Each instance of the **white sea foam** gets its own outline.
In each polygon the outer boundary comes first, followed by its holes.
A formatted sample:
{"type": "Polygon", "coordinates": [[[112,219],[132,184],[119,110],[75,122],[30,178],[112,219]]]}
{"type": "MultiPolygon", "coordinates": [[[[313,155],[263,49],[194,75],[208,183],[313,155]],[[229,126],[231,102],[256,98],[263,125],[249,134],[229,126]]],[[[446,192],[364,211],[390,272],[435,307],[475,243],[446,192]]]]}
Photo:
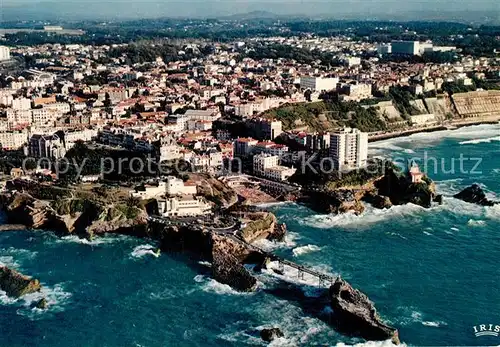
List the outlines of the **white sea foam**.
{"type": "Polygon", "coordinates": [[[58,312],[62,312],[72,296],[72,294],[64,290],[63,285],[59,284],[55,285],[54,287],[48,286],[42,283],[42,288],[40,292],[33,293],[25,295],[20,298],[14,298],[8,297],[4,291],[0,291],[0,303],[6,305],[12,305],[21,306],[16,310],[17,314],[25,316],[33,320],[40,318],[42,315],[54,313],[58,312]],[[39,309],[33,306],[43,298],[47,299],[48,308],[45,310],[39,309]]]}
{"type": "Polygon", "coordinates": [[[209,262],[207,261],[200,261],[197,263],[203,266],[210,267],[213,265],[209,262]]]}
{"type": "Polygon", "coordinates": [[[447,324],[447,323],[440,321],[424,321],[423,320],[422,325],[430,327],[437,327],[446,326],[447,324]]]}
{"type": "MultiPolygon", "coordinates": [[[[280,266],[279,262],[274,261],[268,264],[266,269],[262,269],[262,273],[268,276],[273,277],[279,280],[298,285],[303,287],[301,288],[305,295],[309,297],[316,297],[322,293],[324,289],[331,285],[328,283],[323,283],[323,287],[319,287],[319,281],[317,277],[304,273],[299,276],[299,273],[297,269],[287,266],[280,266]]],[[[331,277],[335,278],[339,275],[334,273],[331,269],[325,265],[317,265],[315,266],[311,266],[311,268],[331,277]]]]}
{"type": "Polygon", "coordinates": [[[463,179],[459,178],[455,179],[452,179],[440,181],[435,182],[437,190],[440,194],[447,195],[452,195],[456,194],[460,191],[461,191],[462,187],[461,183],[463,182],[463,179]]]}
{"type": "Polygon", "coordinates": [[[60,242],[77,243],[81,244],[94,246],[98,245],[109,244],[122,240],[129,238],[123,235],[118,235],[102,236],[96,237],[91,240],[85,239],[86,238],[81,238],[75,235],[69,235],[58,238],[56,242],[60,242]]]}
{"type": "Polygon", "coordinates": [[[482,138],[470,140],[462,141],[458,143],[461,145],[473,144],[490,143],[496,141],[500,141],[500,136],[493,136],[495,137],[482,138]]]}
{"type": "Polygon", "coordinates": [[[13,256],[0,256],[0,265],[10,267],[16,268],[19,267],[19,263],[16,262],[13,256]]]}
{"type": "Polygon", "coordinates": [[[321,250],[321,247],[314,245],[306,245],[304,246],[298,247],[293,249],[292,252],[295,258],[296,257],[309,253],[319,251],[321,250]]]}
{"type": "Polygon", "coordinates": [[[345,347],[349,346],[356,347],[390,347],[397,346],[404,347],[408,346],[404,343],[399,344],[401,345],[396,345],[390,340],[387,340],[383,341],[369,341],[358,343],[351,345],[344,343],[341,342],[336,344],[336,347],[345,347]]]}
{"type": "Polygon", "coordinates": [[[285,240],[282,242],[270,241],[266,239],[257,240],[253,244],[258,247],[268,252],[271,252],[277,249],[290,248],[292,248],[296,246],[296,240],[301,238],[300,237],[298,233],[290,232],[288,232],[285,237],[285,240]]]}
{"type": "Polygon", "coordinates": [[[357,229],[363,226],[367,226],[378,223],[391,218],[400,218],[409,215],[417,215],[425,211],[425,208],[412,204],[394,206],[389,209],[379,210],[367,204],[365,210],[362,214],[358,215],[352,212],[336,215],[324,215],[320,214],[307,217],[299,221],[301,224],[316,228],[327,229],[334,227],[355,228],[357,229]]]}
{"type": "Polygon", "coordinates": [[[147,255],[150,255],[155,257],[159,257],[159,254],[155,251],[156,247],[148,244],[149,245],[140,245],[134,248],[134,249],[130,255],[134,258],[141,258],[147,255]]]}
{"type": "Polygon", "coordinates": [[[255,329],[260,331],[261,329],[271,327],[279,327],[283,332],[285,336],[280,339],[275,340],[268,346],[304,346],[309,344],[312,337],[317,336],[335,334],[335,332],[324,322],[316,318],[304,316],[301,308],[295,306],[284,300],[276,300],[266,305],[260,306],[257,310],[257,314],[266,324],[255,329]]]}
{"type": "Polygon", "coordinates": [[[251,295],[255,293],[249,292],[240,292],[233,289],[228,285],[219,282],[207,276],[203,275],[197,275],[194,277],[194,281],[200,284],[202,290],[209,293],[213,293],[223,295],[251,295]]]}
{"type": "Polygon", "coordinates": [[[408,346],[404,342],[398,345],[396,345],[390,340],[386,340],[384,341],[370,341],[362,342],[351,345],[350,345],[343,343],[339,343],[335,346],[338,347],[343,346],[362,347],[391,347],[395,346],[406,347],[408,346]]]}
{"type": "Polygon", "coordinates": [[[485,225],[486,223],[487,222],[483,220],[479,220],[469,219],[467,225],[475,227],[480,227],[485,225]]]}
{"type": "Polygon", "coordinates": [[[490,207],[486,207],[485,210],[485,217],[489,219],[500,220],[500,204],[496,204],[496,205],[490,207]]]}

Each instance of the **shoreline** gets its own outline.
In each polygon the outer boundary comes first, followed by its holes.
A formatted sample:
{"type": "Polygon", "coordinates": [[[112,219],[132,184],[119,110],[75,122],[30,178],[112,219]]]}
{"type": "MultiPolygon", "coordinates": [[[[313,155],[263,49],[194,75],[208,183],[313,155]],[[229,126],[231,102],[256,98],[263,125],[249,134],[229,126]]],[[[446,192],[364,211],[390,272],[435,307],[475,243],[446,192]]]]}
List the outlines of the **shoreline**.
{"type": "Polygon", "coordinates": [[[426,127],[417,129],[411,129],[402,131],[398,131],[390,132],[383,134],[373,136],[368,138],[368,143],[373,143],[386,140],[408,136],[415,134],[422,133],[428,133],[451,130],[455,130],[466,127],[481,125],[495,125],[500,124],[500,116],[493,119],[482,120],[466,121],[457,121],[444,125],[438,125],[430,127],[426,127]]]}

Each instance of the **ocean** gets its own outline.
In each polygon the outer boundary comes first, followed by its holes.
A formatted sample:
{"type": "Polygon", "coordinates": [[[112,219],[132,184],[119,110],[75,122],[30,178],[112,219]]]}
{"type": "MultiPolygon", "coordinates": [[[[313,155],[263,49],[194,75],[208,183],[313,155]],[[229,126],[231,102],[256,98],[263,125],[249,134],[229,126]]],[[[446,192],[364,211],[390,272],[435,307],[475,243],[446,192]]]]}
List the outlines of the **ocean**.
{"type": "MultiPolygon", "coordinates": [[[[500,325],[500,206],[482,207],[459,201],[451,196],[472,183],[480,183],[491,199],[500,199],[500,126],[483,125],[378,142],[370,145],[370,154],[397,159],[428,158],[430,175],[437,183],[438,190],[445,196],[443,205],[426,209],[413,205],[397,206],[385,211],[369,207],[362,215],[320,215],[303,206],[289,203],[268,206],[290,230],[285,243],[259,242],[260,246],[273,250],[281,256],[333,275],[339,274],[370,297],[383,319],[398,328],[402,342],[409,346],[467,345],[472,346],[500,345],[500,337],[474,335],[474,325],[500,325]],[[451,158],[460,158],[461,152],[466,159],[451,172],[451,158]],[[437,158],[437,171],[433,162],[430,158],[437,158]]],[[[276,295],[275,290],[283,278],[312,300],[318,293],[313,278],[298,279],[295,270],[287,269],[282,277],[269,270],[258,276],[260,288],[254,293],[239,293],[210,278],[210,264],[197,261],[184,254],[154,254],[155,242],[127,237],[107,237],[90,242],[71,236],[58,238],[48,231],[0,232],[0,262],[41,279],[44,291],[15,301],[0,291],[0,347],[37,346],[133,347],[180,346],[265,346],[258,334],[262,327],[280,326],[286,337],[274,341],[271,346],[338,346],[358,344],[364,346],[390,346],[390,341],[368,342],[336,333],[323,319],[329,312],[328,306],[316,311],[307,309],[293,298],[276,295]],[[29,307],[42,296],[47,296],[50,307],[46,312],[29,307]]]]}

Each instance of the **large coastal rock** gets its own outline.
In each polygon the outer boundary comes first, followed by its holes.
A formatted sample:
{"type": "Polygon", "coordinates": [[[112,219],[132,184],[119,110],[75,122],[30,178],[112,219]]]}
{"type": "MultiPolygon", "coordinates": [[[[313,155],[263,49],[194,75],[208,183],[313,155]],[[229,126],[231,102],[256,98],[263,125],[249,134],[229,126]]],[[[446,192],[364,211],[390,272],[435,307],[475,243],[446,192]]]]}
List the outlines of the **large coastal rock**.
{"type": "Polygon", "coordinates": [[[257,286],[257,281],[245,268],[238,260],[237,258],[228,253],[217,252],[215,251],[213,255],[212,264],[212,275],[214,279],[221,283],[226,284],[239,291],[254,291],[257,286]]]}
{"type": "Polygon", "coordinates": [[[240,237],[248,243],[252,243],[258,240],[265,239],[276,241],[283,241],[286,234],[286,224],[279,224],[275,215],[269,212],[249,212],[244,214],[243,218],[249,220],[245,228],[240,231],[240,237]]]}
{"type": "Polygon", "coordinates": [[[41,285],[38,279],[33,279],[5,266],[0,266],[0,289],[6,292],[8,296],[17,298],[27,294],[37,292],[41,290],[41,285]]]}
{"type": "Polygon", "coordinates": [[[390,202],[394,205],[399,205],[411,203],[427,208],[431,207],[433,201],[436,196],[436,191],[435,184],[429,179],[425,177],[421,182],[413,183],[410,178],[397,172],[393,168],[389,168],[385,171],[385,175],[374,183],[377,190],[377,194],[385,198],[389,198],[390,202]]]}
{"type": "Polygon", "coordinates": [[[352,189],[339,189],[332,191],[315,191],[309,192],[306,201],[315,211],[322,213],[337,214],[349,212],[351,211],[357,214],[361,214],[365,208],[356,191],[352,189]]]}
{"type": "Polygon", "coordinates": [[[393,205],[389,197],[380,195],[376,195],[374,198],[372,203],[375,208],[383,209],[387,209],[392,207],[393,205]]]}
{"type": "Polygon", "coordinates": [[[462,200],[466,202],[475,204],[483,206],[492,206],[498,203],[487,199],[486,195],[482,188],[478,184],[473,184],[473,185],[465,189],[453,197],[462,200]]]}
{"type": "Polygon", "coordinates": [[[262,329],[260,332],[261,339],[267,342],[271,342],[276,339],[279,338],[284,337],[284,335],[282,331],[278,328],[276,327],[272,327],[274,328],[268,328],[262,329]]]}
{"type": "Polygon", "coordinates": [[[374,305],[366,295],[355,289],[347,282],[339,278],[330,288],[331,305],[334,312],[334,321],[338,328],[342,331],[349,334],[358,335],[368,340],[384,340],[391,339],[394,343],[399,344],[398,331],[382,322],[376,311],[374,305]]]}

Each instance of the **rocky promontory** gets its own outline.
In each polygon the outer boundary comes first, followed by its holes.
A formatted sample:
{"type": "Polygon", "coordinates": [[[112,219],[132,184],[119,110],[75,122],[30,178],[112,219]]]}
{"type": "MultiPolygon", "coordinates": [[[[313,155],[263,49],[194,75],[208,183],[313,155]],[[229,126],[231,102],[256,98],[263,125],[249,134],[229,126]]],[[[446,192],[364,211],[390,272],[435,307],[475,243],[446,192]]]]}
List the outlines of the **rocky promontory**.
{"type": "Polygon", "coordinates": [[[488,199],[483,189],[477,184],[473,184],[472,186],[468,187],[453,197],[464,201],[470,203],[476,204],[482,206],[493,206],[500,202],[495,202],[488,199]]]}
{"type": "Polygon", "coordinates": [[[391,339],[393,343],[398,344],[400,343],[397,329],[383,323],[378,314],[373,304],[366,295],[355,289],[348,283],[342,279],[338,278],[330,288],[331,306],[334,312],[333,313],[334,322],[338,329],[348,334],[357,335],[369,340],[384,340],[391,339]]]}
{"type": "Polygon", "coordinates": [[[147,223],[145,210],[138,201],[132,199],[128,200],[117,201],[99,196],[91,192],[82,192],[50,186],[21,181],[8,182],[10,190],[0,194],[0,204],[7,217],[7,222],[13,224],[20,224],[31,229],[51,230],[63,235],[72,234],[88,238],[105,233],[111,233],[134,234],[143,233],[147,223]]]}
{"type": "Polygon", "coordinates": [[[404,174],[400,169],[390,162],[375,161],[371,167],[334,176],[323,177],[321,183],[310,186],[306,185],[299,201],[305,203],[317,212],[338,214],[349,212],[360,214],[365,210],[365,203],[369,203],[376,208],[385,209],[390,208],[394,205],[401,205],[409,203],[415,204],[429,209],[433,202],[440,202],[439,196],[436,192],[435,183],[419,170],[418,166],[414,164],[404,174]]]}
{"type": "Polygon", "coordinates": [[[277,241],[283,241],[286,234],[286,225],[278,223],[276,216],[272,213],[268,212],[243,212],[242,219],[246,221],[246,226],[241,230],[239,234],[244,241],[248,243],[252,243],[258,240],[267,239],[277,241]]]}
{"type": "Polygon", "coordinates": [[[22,274],[15,270],[9,268],[5,266],[0,266],[0,289],[6,292],[8,296],[17,298],[31,293],[38,292],[42,289],[39,280],[26,276],[22,274]]]}

